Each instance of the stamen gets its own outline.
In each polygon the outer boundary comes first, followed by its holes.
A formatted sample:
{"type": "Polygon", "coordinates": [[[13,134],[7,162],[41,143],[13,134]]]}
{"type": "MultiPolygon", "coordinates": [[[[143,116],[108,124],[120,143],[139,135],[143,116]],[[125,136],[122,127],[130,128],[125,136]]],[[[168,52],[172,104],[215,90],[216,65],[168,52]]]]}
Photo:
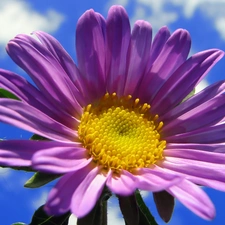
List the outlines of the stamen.
{"type": "Polygon", "coordinates": [[[163,159],[163,151],[166,146],[166,141],[161,139],[160,132],[163,126],[163,122],[158,122],[158,115],[151,115],[150,110],[150,105],[146,103],[140,104],[140,99],[132,99],[132,95],[124,96],[119,98],[116,93],[106,93],[99,101],[92,104],[87,105],[84,110],[78,130],[79,138],[83,145],[88,151],[89,156],[92,157],[94,162],[106,169],[110,169],[116,172],[118,172],[123,169],[132,172],[133,169],[147,167],[155,163],[159,160],[163,159]]]}

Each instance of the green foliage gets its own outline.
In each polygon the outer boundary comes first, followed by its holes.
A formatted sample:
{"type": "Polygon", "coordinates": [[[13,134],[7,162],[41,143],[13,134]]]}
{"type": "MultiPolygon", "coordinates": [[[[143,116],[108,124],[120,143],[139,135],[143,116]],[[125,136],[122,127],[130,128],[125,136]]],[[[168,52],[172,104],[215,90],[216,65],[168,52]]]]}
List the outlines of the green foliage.
{"type": "Polygon", "coordinates": [[[139,191],[137,190],[135,193],[135,195],[137,203],[139,210],[139,224],[142,225],[158,225],[155,220],[155,219],[150,212],[143,199],[139,191]]]}
{"type": "Polygon", "coordinates": [[[44,210],[44,205],[43,205],[37,209],[34,214],[32,218],[32,220],[30,224],[28,225],[68,225],[69,218],[71,214],[72,213],[68,212],[62,215],[58,216],[51,216],[47,215],[45,211],[44,210]]]}
{"type": "Polygon", "coordinates": [[[44,141],[48,140],[48,139],[39,135],[35,134],[29,139],[31,140],[44,141]]]}
{"type": "MultiPolygon", "coordinates": [[[[49,174],[40,172],[36,172],[25,184],[24,187],[31,188],[37,188],[42,186],[54,180],[59,177],[61,176],[57,174],[49,174]]],[[[37,141],[49,141],[46,138],[36,134],[34,134],[30,139],[30,140],[37,141]]]]}
{"type": "Polygon", "coordinates": [[[11,225],[27,225],[27,224],[20,222],[18,222],[13,224],[11,225]]]}
{"type": "Polygon", "coordinates": [[[24,187],[31,188],[37,188],[42,186],[54,180],[59,177],[60,177],[60,175],[54,174],[49,174],[40,172],[36,172],[29,180],[28,179],[24,185],[24,187]]]}
{"type": "Polygon", "coordinates": [[[181,101],[183,102],[187,100],[195,94],[195,89],[194,89],[181,101]]]}
{"type": "Polygon", "coordinates": [[[0,88],[0,98],[8,98],[17,100],[21,100],[19,98],[10,92],[2,88],[0,88]]]}
{"type": "Polygon", "coordinates": [[[0,168],[8,168],[20,171],[21,170],[28,172],[34,172],[34,171],[31,167],[21,166],[23,167],[17,166],[19,167],[14,167],[4,166],[0,165],[0,168]]]}

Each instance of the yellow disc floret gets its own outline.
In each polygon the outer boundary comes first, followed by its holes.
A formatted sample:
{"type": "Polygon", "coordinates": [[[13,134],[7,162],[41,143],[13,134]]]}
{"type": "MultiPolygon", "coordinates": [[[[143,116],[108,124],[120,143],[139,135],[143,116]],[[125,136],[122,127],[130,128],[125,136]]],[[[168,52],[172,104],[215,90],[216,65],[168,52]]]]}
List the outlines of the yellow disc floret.
{"type": "Polygon", "coordinates": [[[106,169],[111,169],[116,172],[122,169],[130,171],[136,168],[148,167],[157,161],[163,159],[163,151],[166,146],[166,141],[160,139],[160,133],[163,123],[158,121],[158,115],[152,116],[150,113],[150,104],[140,104],[138,99],[133,100],[131,95],[120,98],[115,93],[111,94],[106,93],[103,98],[93,104],[89,104],[84,110],[78,130],[79,137],[83,145],[88,151],[94,162],[106,169]]]}

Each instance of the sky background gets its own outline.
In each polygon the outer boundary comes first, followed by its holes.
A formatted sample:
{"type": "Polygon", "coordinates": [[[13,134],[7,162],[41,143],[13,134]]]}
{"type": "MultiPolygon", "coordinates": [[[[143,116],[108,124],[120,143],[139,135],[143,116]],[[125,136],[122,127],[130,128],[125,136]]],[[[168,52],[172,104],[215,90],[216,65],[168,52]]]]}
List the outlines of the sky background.
{"type": "MultiPolygon", "coordinates": [[[[112,0],[108,1],[104,0],[84,0],[80,1],[72,0],[47,0],[43,1],[13,0],[0,0],[0,67],[6,69],[13,71],[29,79],[27,75],[17,66],[14,64],[5,51],[5,46],[9,40],[19,33],[30,33],[35,30],[42,30],[52,34],[56,38],[57,38],[73,58],[76,62],[75,46],[75,29],[78,18],[87,10],[91,8],[100,13],[105,17],[110,6],[116,4],[122,4],[128,12],[132,25],[136,19],[143,19],[149,21],[154,29],[154,34],[162,26],[167,25],[172,32],[178,28],[182,28],[186,29],[190,32],[192,39],[192,47],[191,54],[211,48],[219,48],[225,51],[225,0],[190,0],[186,1],[182,0],[112,0]]],[[[31,173],[14,171],[7,169],[0,169],[0,220],[2,225],[9,225],[15,222],[20,222],[29,223],[35,209],[36,209],[45,202],[49,190],[53,187],[54,183],[47,184],[44,188],[38,189],[27,189],[23,187],[26,180],[30,178],[31,173]]],[[[206,225],[213,225],[224,224],[225,220],[225,193],[205,188],[206,191],[214,203],[217,211],[216,218],[211,222],[206,221],[198,217],[184,207],[181,203],[177,202],[175,208],[173,216],[169,224],[174,225],[187,225],[191,224],[206,225]]],[[[0,123],[0,139],[28,139],[32,134],[10,126],[0,123]]],[[[201,88],[209,84],[225,78],[225,59],[222,59],[210,72],[205,81],[198,87],[201,88]]],[[[110,199],[109,216],[109,225],[120,225],[124,224],[119,213],[119,209],[115,198],[110,199]]],[[[159,217],[153,202],[151,193],[143,192],[146,202],[159,225],[166,225],[159,217]]],[[[75,219],[71,217],[70,224],[76,224],[75,219]]]]}

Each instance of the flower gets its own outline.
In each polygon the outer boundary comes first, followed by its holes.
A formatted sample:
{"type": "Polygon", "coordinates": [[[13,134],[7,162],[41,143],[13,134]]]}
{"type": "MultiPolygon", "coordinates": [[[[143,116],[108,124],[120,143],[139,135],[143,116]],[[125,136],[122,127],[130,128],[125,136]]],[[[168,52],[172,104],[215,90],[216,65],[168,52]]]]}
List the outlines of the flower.
{"type": "Polygon", "coordinates": [[[147,21],[137,20],[131,33],[128,15],[122,6],[114,6],[109,9],[107,20],[92,10],[85,12],[78,21],[76,33],[77,66],[56,39],[43,32],[34,32],[38,40],[26,35],[19,35],[9,42],[6,49],[11,58],[32,78],[35,86],[13,72],[0,69],[0,86],[14,94],[22,101],[0,98],[0,121],[19,127],[47,138],[50,141],[14,140],[7,140],[0,142],[0,164],[7,166],[32,166],[35,170],[63,175],[50,192],[45,208],[48,213],[58,215],[70,210],[78,217],[83,217],[92,209],[99,198],[105,185],[114,193],[123,196],[131,195],[136,189],[158,192],[165,190],[198,215],[205,219],[212,219],[215,214],[214,206],[206,194],[198,185],[202,185],[225,191],[224,117],[225,111],[224,81],[217,82],[187,100],[182,101],[205,76],[211,68],[224,54],[221,50],[213,49],[200,52],[187,59],[191,43],[189,34],[186,30],[178,29],[171,35],[166,27],[162,27],[151,42],[152,32],[151,26],[147,21]]]}

